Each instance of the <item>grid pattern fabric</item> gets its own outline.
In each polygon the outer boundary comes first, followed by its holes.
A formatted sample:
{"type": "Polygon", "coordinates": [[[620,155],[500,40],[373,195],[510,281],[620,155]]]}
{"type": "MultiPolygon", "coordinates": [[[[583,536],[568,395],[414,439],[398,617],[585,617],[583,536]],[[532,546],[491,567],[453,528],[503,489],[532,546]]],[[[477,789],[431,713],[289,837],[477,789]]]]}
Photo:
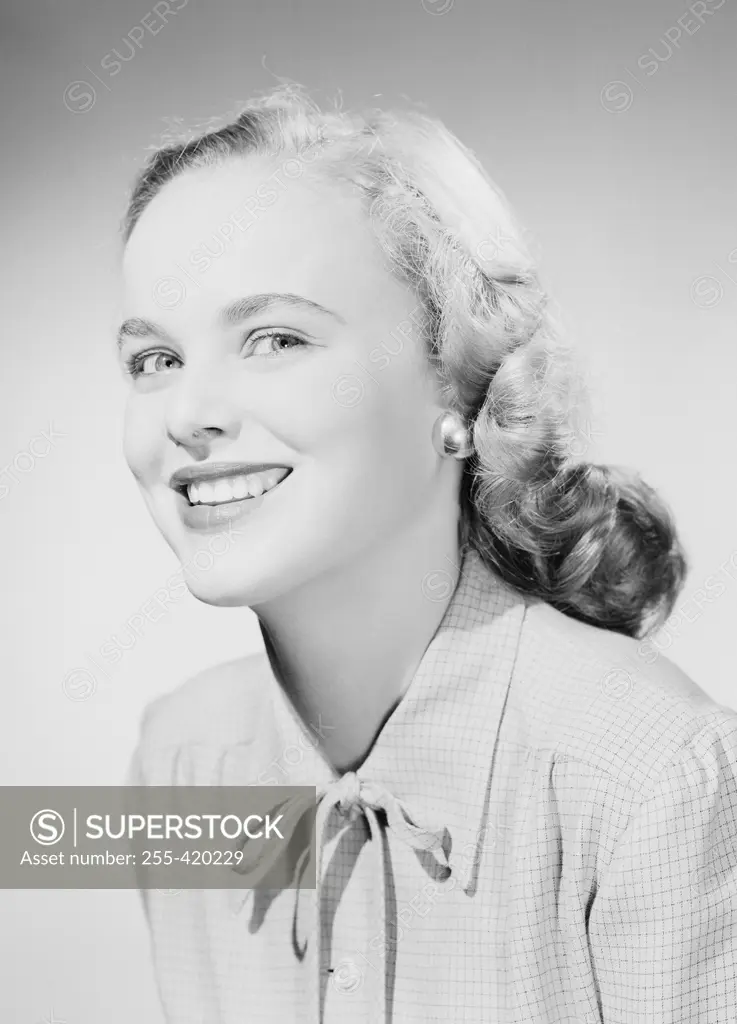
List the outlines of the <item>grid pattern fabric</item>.
{"type": "MultiPolygon", "coordinates": [[[[186,890],[176,894],[141,890],[157,984],[167,1024],[431,1024],[733,1024],[737,1019],[737,711],[715,702],[664,656],[646,665],[631,639],[589,626],[509,589],[468,549],[454,596],[404,696],[356,774],[359,789],[386,793],[418,829],[446,831],[447,865],[437,853],[417,848],[357,796],[352,817],[333,806],[323,819],[319,889],[236,893],[225,890],[186,890]]],[[[275,679],[265,653],[205,672],[147,705],[127,782],[146,785],[310,785],[329,796],[342,781],[320,751],[317,733],[304,725],[275,679]]]]}

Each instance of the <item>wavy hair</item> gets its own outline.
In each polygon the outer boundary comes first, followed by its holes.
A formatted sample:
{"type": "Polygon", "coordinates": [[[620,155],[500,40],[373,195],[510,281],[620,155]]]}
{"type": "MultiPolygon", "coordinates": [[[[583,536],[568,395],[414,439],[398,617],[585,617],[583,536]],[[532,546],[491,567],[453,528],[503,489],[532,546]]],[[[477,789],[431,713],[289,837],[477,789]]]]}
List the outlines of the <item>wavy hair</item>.
{"type": "Polygon", "coordinates": [[[569,348],[564,346],[523,230],[505,198],[473,154],[442,123],[419,112],[322,110],[302,87],[289,82],[249,101],[233,120],[217,128],[213,123],[185,140],[171,139],[155,150],[135,181],[121,230],[126,243],[144,209],[167,182],[185,171],[248,155],[281,159],[284,178],[292,179],[307,171],[356,188],[393,271],[416,291],[422,310],[429,359],[437,366],[447,406],[461,414],[472,428],[474,451],[465,464],[460,498],[463,543],[475,548],[488,566],[511,586],[589,624],[640,638],[659,626],[671,612],[687,570],[669,508],[638,475],[624,468],[580,462],[580,419],[584,396],[569,348]]]}

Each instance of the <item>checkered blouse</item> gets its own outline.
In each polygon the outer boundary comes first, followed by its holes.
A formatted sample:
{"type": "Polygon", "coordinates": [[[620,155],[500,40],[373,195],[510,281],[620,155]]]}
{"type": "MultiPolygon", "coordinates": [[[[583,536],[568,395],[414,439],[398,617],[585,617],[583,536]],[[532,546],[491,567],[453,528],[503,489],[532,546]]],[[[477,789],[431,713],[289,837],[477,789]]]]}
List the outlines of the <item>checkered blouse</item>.
{"type": "Polygon", "coordinates": [[[511,592],[468,550],[452,601],[406,693],[358,771],[338,777],[319,750],[321,722],[305,727],[274,678],[265,653],[206,672],[147,705],[128,779],[130,785],[291,785],[318,786],[319,888],[241,893],[228,890],[142,891],[158,988],[167,1024],[447,1024],[734,1024],[737,1020],[737,712],[715,702],[662,655],[649,665],[638,653],[637,641],[577,622],[546,605],[511,592]]]}

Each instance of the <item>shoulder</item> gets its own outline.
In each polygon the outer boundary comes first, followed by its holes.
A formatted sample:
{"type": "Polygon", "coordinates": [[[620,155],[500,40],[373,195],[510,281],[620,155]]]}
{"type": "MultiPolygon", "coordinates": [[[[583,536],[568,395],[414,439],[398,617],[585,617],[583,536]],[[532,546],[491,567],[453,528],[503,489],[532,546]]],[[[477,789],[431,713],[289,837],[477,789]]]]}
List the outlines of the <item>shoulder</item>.
{"type": "Polygon", "coordinates": [[[197,744],[226,745],[249,742],[256,731],[264,689],[261,684],[268,667],[268,660],[264,651],[253,655],[219,664],[195,674],[169,691],[149,702],[143,709],[140,724],[141,742],[150,748],[197,744]]]}
{"type": "Polygon", "coordinates": [[[659,776],[673,764],[691,756],[713,766],[720,757],[737,764],[737,711],[715,701],[690,677],[646,641],[641,641],[575,620],[544,603],[529,603],[525,614],[510,698],[515,739],[531,748],[549,751],[560,765],[570,762],[589,772],[607,775],[620,791],[643,799],[659,776]]]}

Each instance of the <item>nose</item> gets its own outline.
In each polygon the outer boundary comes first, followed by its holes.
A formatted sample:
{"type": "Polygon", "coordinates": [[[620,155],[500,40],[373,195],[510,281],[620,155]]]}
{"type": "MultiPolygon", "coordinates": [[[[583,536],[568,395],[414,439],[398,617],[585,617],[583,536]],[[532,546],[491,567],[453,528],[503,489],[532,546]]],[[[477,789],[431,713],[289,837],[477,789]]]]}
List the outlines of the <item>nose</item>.
{"type": "Polygon", "coordinates": [[[183,374],[177,387],[172,390],[166,412],[166,436],[175,444],[205,457],[210,446],[220,440],[234,440],[238,438],[241,428],[241,417],[230,396],[227,386],[217,382],[216,378],[201,371],[185,380],[183,374]]]}

